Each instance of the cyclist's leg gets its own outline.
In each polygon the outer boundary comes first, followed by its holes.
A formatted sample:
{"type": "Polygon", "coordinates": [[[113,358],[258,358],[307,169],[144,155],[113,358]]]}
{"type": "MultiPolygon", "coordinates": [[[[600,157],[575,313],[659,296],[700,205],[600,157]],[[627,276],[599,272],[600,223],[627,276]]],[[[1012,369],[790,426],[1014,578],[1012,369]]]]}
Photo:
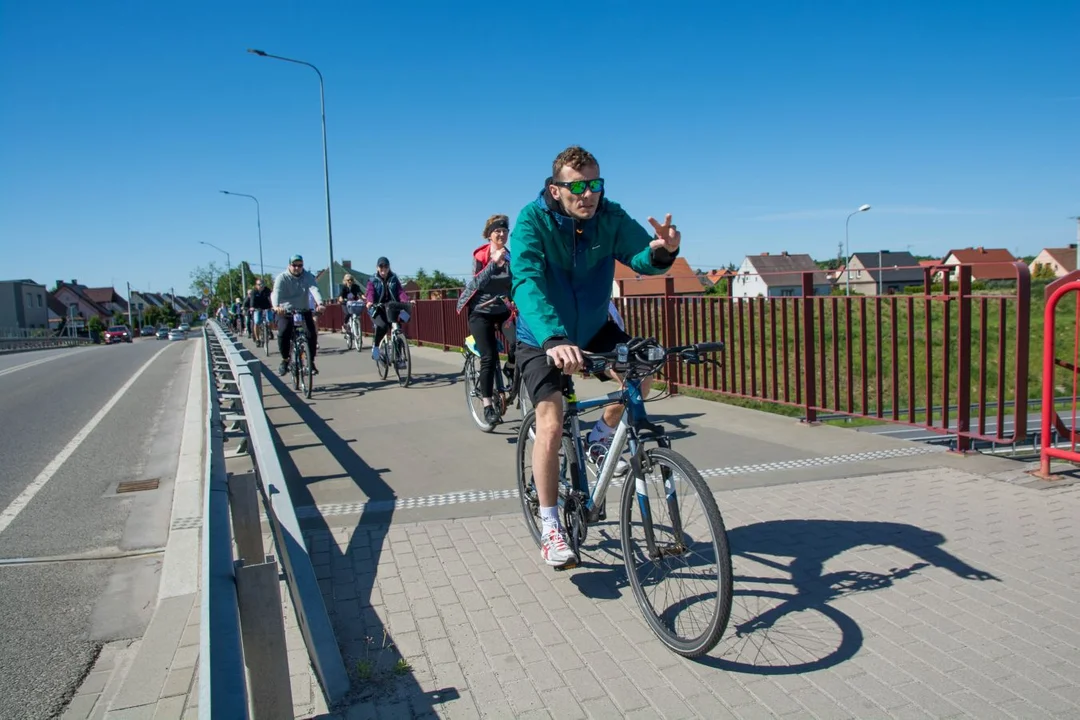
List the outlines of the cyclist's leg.
{"type": "Polygon", "coordinates": [[[494,385],[495,355],[497,348],[495,329],[495,324],[490,316],[475,312],[471,312],[468,321],[470,331],[474,338],[476,347],[481,356],[478,384],[484,407],[491,406],[494,385]]]}
{"type": "Polygon", "coordinates": [[[257,344],[261,344],[261,330],[264,310],[255,309],[252,317],[254,337],[257,344]]]}
{"type": "Polygon", "coordinates": [[[308,334],[308,347],[311,366],[316,373],[315,361],[317,346],[317,330],[314,316],[312,313],[304,314],[305,323],[308,334]]]}
{"type": "Polygon", "coordinates": [[[281,363],[281,374],[283,374],[290,361],[292,329],[292,314],[287,312],[282,314],[278,318],[278,347],[282,358],[281,363]]]}
{"type": "Polygon", "coordinates": [[[379,348],[381,342],[389,330],[389,324],[385,314],[385,310],[379,309],[372,317],[372,321],[375,328],[374,335],[372,353],[372,358],[377,358],[379,354],[379,348]]]}
{"type": "Polygon", "coordinates": [[[566,543],[558,512],[559,454],[562,442],[563,412],[561,370],[546,365],[546,354],[541,348],[520,344],[517,349],[518,370],[521,374],[523,391],[528,392],[535,409],[535,436],[532,459],[534,481],[536,486],[542,523],[541,538],[541,555],[549,565],[558,566],[576,562],[577,558],[566,543]]]}
{"type": "Polygon", "coordinates": [[[502,322],[502,332],[505,339],[505,345],[507,356],[507,361],[504,370],[512,384],[516,365],[516,324],[509,318],[502,322]]]}

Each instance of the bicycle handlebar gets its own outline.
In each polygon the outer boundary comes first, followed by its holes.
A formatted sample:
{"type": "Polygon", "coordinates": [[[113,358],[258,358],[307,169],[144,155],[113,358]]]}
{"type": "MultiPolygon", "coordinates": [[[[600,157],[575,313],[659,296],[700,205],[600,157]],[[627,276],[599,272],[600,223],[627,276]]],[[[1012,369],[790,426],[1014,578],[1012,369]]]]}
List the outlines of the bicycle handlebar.
{"type": "Polygon", "coordinates": [[[391,301],[384,303],[373,303],[371,307],[374,308],[384,308],[396,310],[406,310],[411,307],[411,303],[404,303],[397,301],[391,301]]]}
{"type": "MultiPolygon", "coordinates": [[[[582,352],[586,362],[581,372],[592,374],[598,374],[610,369],[622,374],[630,374],[636,377],[645,377],[658,371],[669,358],[674,357],[690,364],[700,364],[706,361],[701,355],[722,351],[726,348],[723,342],[706,342],[668,348],[664,348],[653,338],[633,338],[628,342],[619,346],[611,352],[597,353],[582,352]]],[[[550,367],[556,367],[553,358],[546,356],[546,364],[550,367]]]]}

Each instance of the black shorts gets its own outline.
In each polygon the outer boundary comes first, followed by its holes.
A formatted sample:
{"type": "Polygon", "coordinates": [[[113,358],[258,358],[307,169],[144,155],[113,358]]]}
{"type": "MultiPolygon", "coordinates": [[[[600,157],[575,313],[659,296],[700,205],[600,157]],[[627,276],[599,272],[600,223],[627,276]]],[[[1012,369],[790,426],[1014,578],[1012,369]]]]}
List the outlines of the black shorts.
{"type": "MultiPolygon", "coordinates": [[[[525,344],[519,341],[517,345],[516,356],[517,371],[520,375],[523,390],[528,393],[533,405],[555,393],[560,393],[562,388],[561,380],[562,372],[559,368],[547,365],[546,352],[541,348],[525,344]]],[[[628,342],[632,338],[614,322],[609,320],[583,348],[586,352],[604,353],[613,351],[618,344],[628,342]]],[[[597,379],[604,381],[612,379],[606,374],[593,374],[597,379]]]]}

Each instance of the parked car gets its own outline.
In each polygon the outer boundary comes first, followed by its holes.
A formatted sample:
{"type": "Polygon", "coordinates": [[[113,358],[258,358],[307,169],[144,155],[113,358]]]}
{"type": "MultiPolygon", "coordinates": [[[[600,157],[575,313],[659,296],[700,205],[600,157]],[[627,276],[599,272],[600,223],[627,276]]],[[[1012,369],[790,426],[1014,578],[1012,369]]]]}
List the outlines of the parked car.
{"type": "Polygon", "coordinates": [[[179,328],[168,330],[168,338],[170,341],[177,340],[185,340],[186,336],[185,332],[179,328]]]}
{"type": "Polygon", "coordinates": [[[108,327],[103,335],[103,340],[106,345],[122,342],[132,343],[132,332],[128,327],[121,325],[116,325],[108,327]]]}
{"type": "Polygon", "coordinates": [[[156,331],[156,337],[160,340],[165,340],[169,339],[169,329],[163,326],[156,331]]]}
{"type": "Polygon", "coordinates": [[[183,323],[179,325],[179,329],[185,333],[187,333],[191,328],[190,324],[186,323],[183,323]]]}
{"type": "Polygon", "coordinates": [[[144,326],[141,330],[141,337],[152,337],[156,335],[157,329],[152,326],[144,326]]]}

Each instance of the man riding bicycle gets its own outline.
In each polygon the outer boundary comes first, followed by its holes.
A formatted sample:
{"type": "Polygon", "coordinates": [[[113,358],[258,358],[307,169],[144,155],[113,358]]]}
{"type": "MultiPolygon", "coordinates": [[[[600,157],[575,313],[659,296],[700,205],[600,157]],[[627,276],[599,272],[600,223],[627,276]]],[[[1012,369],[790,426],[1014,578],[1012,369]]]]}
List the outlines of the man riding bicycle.
{"type": "Polygon", "coordinates": [[[380,343],[390,328],[390,323],[396,321],[398,314],[396,310],[392,314],[393,319],[388,315],[385,307],[373,307],[377,305],[384,305],[395,300],[406,304],[410,301],[397,275],[390,270],[390,263],[386,257],[380,257],[377,262],[377,272],[369,280],[366,290],[366,305],[375,328],[372,351],[372,359],[377,362],[380,358],[380,343]]]}
{"type": "MultiPolygon", "coordinates": [[[[616,259],[642,275],[660,275],[673,264],[682,238],[668,215],[662,225],[650,216],[652,234],[615,203],[604,197],[604,185],[596,158],[581,147],[571,146],[555,157],[552,173],[536,200],[521,210],[510,239],[516,251],[511,260],[514,300],[518,309],[517,338],[517,365],[524,391],[528,392],[536,412],[536,434],[532,463],[542,522],[541,556],[549,566],[561,567],[578,562],[566,541],[558,512],[558,476],[563,417],[561,373],[571,375],[584,367],[582,348],[590,352],[609,352],[631,337],[609,317],[616,259]],[[547,358],[551,358],[555,367],[548,367],[547,358]]],[[[618,404],[608,406],[589,436],[588,444],[609,445],[623,410],[618,404]]],[[[648,383],[642,383],[642,396],[648,395],[648,383]]]]}
{"type": "MultiPolygon", "coordinates": [[[[257,278],[252,295],[252,321],[256,345],[261,347],[263,343],[271,339],[262,337],[262,324],[263,320],[269,321],[268,314],[272,307],[270,289],[265,287],[261,278],[257,278]]],[[[269,331],[269,324],[266,329],[269,331]]]]}
{"type": "Polygon", "coordinates": [[[501,329],[507,340],[508,361],[505,367],[506,373],[511,380],[515,361],[513,309],[509,299],[511,289],[510,254],[506,247],[509,231],[509,218],[505,215],[493,215],[487,221],[483,233],[486,242],[473,252],[473,276],[460,296],[457,305],[458,314],[467,306],[469,328],[481,357],[479,376],[479,388],[484,409],[485,422],[489,425],[496,425],[501,419],[492,399],[498,350],[496,332],[501,329]]]}
{"type": "Polygon", "coordinates": [[[289,364],[293,331],[293,313],[302,313],[306,327],[312,373],[319,373],[314,363],[316,355],[316,331],[313,313],[309,308],[309,294],[314,297],[317,312],[323,310],[323,300],[314,275],[305,269],[302,256],[294,255],[290,258],[288,268],[276,277],[271,295],[271,304],[278,315],[278,333],[279,349],[282,359],[279,369],[279,375],[285,376],[289,371],[289,364]],[[285,304],[290,305],[290,310],[286,310],[285,304]]]}

